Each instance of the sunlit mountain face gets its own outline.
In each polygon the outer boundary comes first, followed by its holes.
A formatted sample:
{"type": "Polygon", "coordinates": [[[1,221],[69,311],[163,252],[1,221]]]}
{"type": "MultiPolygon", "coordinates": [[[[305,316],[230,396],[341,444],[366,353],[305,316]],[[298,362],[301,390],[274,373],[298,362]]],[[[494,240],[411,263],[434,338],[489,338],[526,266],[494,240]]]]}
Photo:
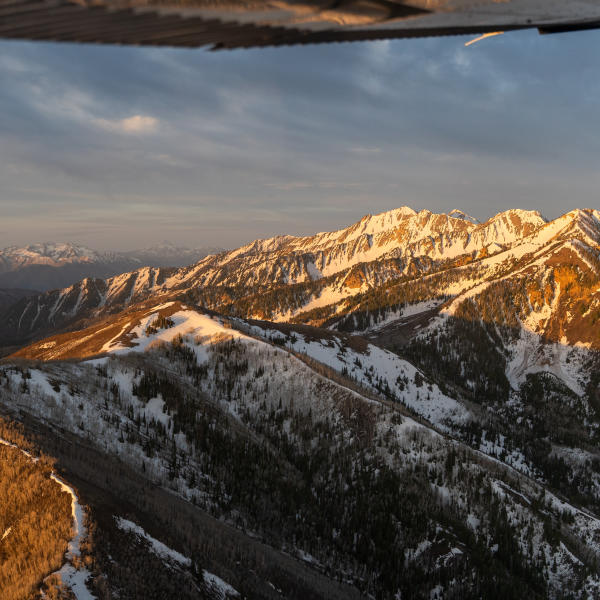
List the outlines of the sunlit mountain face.
{"type": "MultiPolygon", "coordinates": [[[[445,215],[403,207],[363,218],[349,227],[302,237],[278,235],[228,251],[215,251],[184,266],[143,265],[102,279],[91,272],[69,286],[43,292],[8,291],[0,307],[2,438],[30,478],[31,498],[57,496],[41,529],[58,541],[49,561],[29,563],[47,594],[73,594],[79,599],[174,597],[193,598],[600,598],[600,439],[600,210],[578,208],[550,221],[535,211],[513,209],[482,222],[457,209],[445,215]],[[56,459],[56,466],[34,461],[40,451],[56,459]],[[73,509],[72,532],[60,525],[73,509]]],[[[37,257],[91,268],[97,261],[96,253],[72,246],[4,250],[14,263],[37,257]]],[[[0,514],[0,556],[23,552],[27,531],[15,513],[0,514]]],[[[179,248],[164,246],[144,256],[186,254],[179,248]]]]}

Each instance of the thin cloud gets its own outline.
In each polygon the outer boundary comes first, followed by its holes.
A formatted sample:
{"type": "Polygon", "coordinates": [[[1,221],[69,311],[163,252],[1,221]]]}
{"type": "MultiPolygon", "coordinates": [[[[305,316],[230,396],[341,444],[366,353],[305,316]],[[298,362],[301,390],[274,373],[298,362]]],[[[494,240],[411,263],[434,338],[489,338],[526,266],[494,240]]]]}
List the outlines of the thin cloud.
{"type": "Polygon", "coordinates": [[[102,119],[94,119],[94,123],[105,130],[120,132],[128,134],[145,134],[154,132],[158,127],[159,121],[154,117],[142,115],[136,115],[118,120],[102,119]]]}
{"type": "Polygon", "coordinates": [[[276,182],[266,183],[266,186],[272,188],[282,191],[288,191],[308,189],[315,189],[315,188],[328,190],[339,189],[350,189],[359,187],[360,183],[352,182],[323,180],[314,182],[304,181],[276,182]]]}
{"type": "Polygon", "coordinates": [[[322,46],[219,54],[170,50],[0,42],[0,176],[3,186],[0,203],[5,230],[19,243],[61,235],[83,238],[86,243],[109,247],[133,236],[163,238],[163,223],[184,228],[182,243],[195,244],[200,234],[210,245],[235,245],[279,232],[303,233],[336,228],[363,216],[405,204],[446,212],[456,205],[482,219],[481,206],[507,207],[516,203],[555,214],[569,197],[574,204],[589,204],[598,186],[597,157],[600,152],[596,100],[599,92],[598,39],[592,34],[569,37],[540,36],[524,32],[463,49],[463,39],[452,38],[322,46]],[[281,226],[257,217],[259,207],[281,215],[281,226]],[[95,233],[98,222],[106,223],[106,234],[95,233]]]}
{"type": "Polygon", "coordinates": [[[278,190],[285,191],[289,191],[298,189],[302,189],[314,187],[314,183],[307,181],[292,181],[288,182],[270,182],[265,185],[278,190]]]}
{"type": "Polygon", "coordinates": [[[350,149],[350,151],[354,154],[365,156],[368,155],[372,155],[381,153],[381,148],[377,147],[362,147],[358,146],[350,149]]]}
{"type": "Polygon", "coordinates": [[[331,189],[329,190],[338,189],[351,189],[359,187],[360,184],[355,182],[326,181],[322,181],[318,183],[318,187],[322,189],[331,189]]]}

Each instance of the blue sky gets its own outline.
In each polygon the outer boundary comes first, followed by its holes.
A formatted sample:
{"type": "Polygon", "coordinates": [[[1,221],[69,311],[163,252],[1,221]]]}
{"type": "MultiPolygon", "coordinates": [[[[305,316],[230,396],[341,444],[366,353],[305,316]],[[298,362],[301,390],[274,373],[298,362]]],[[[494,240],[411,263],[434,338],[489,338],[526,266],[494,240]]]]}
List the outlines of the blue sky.
{"type": "Polygon", "coordinates": [[[184,245],[233,247],[255,238],[285,233],[305,234],[342,227],[364,216],[403,205],[443,212],[459,207],[481,220],[510,207],[530,208],[553,218],[574,207],[598,207],[599,169],[600,32],[539,37],[537,32],[519,32],[488,39],[465,49],[462,37],[227,52],[11,42],[0,42],[0,181],[0,246],[50,240],[78,241],[100,249],[131,249],[167,239],[184,245]]]}

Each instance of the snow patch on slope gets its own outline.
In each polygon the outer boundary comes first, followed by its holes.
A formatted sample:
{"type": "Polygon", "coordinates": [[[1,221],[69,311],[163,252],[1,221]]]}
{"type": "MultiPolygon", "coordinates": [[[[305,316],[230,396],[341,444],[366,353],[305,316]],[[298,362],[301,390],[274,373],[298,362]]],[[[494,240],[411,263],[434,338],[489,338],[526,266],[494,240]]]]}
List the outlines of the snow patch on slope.
{"type": "Polygon", "coordinates": [[[116,345],[111,341],[111,347],[104,349],[110,353],[122,354],[134,351],[146,351],[154,344],[162,342],[166,343],[181,335],[204,336],[209,338],[226,333],[236,339],[242,335],[238,332],[224,328],[222,323],[206,315],[201,314],[194,310],[185,308],[171,315],[170,319],[175,323],[172,327],[162,329],[152,334],[147,333],[148,327],[154,322],[158,315],[158,311],[171,305],[171,302],[154,308],[152,313],[142,319],[139,325],[131,330],[131,347],[121,343],[116,345]]]}
{"type": "Polygon", "coordinates": [[[248,327],[248,332],[252,335],[269,340],[283,342],[288,349],[317,361],[350,378],[363,387],[396,399],[444,431],[448,431],[450,423],[455,424],[464,423],[470,419],[470,413],[462,404],[442,393],[436,384],[429,383],[418,369],[393,353],[368,343],[366,352],[358,352],[348,347],[338,338],[317,341],[306,339],[304,335],[295,333],[289,338],[277,331],[268,330],[254,325],[248,327]]]}
{"type": "Polygon", "coordinates": [[[314,309],[323,307],[340,302],[356,293],[356,290],[351,290],[345,287],[337,288],[333,286],[324,287],[319,295],[314,297],[308,302],[299,308],[293,311],[288,311],[287,313],[278,315],[274,318],[274,322],[287,322],[294,316],[300,313],[307,312],[314,309]]]}
{"type": "Polygon", "coordinates": [[[375,332],[398,320],[418,315],[424,312],[435,309],[446,301],[443,299],[434,299],[420,302],[408,304],[398,310],[387,313],[386,317],[364,331],[368,332],[375,332]]]}
{"type": "MultiPolygon", "coordinates": [[[[149,549],[164,562],[168,564],[173,562],[188,568],[192,565],[191,559],[172,549],[150,535],[140,526],[129,520],[119,517],[115,517],[115,521],[118,528],[125,532],[129,532],[148,542],[149,549]]],[[[203,569],[203,575],[205,583],[211,587],[211,590],[217,594],[219,599],[223,599],[240,596],[239,592],[229,584],[216,575],[203,569]]]]}
{"type": "Polygon", "coordinates": [[[528,374],[548,372],[553,374],[579,396],[584,394],[585,382],[581,376],[583,362],[586,354],[586,348],[573,347],[565,343],[548,343],[543,341],[541,336],[523,327],[517,341],[510,344],[511,359],[507,362],[506,373],[507,377],[513,389],[518,389],[528,374]]]}
{"type": "Polygon", "coordinates": [[[172,561],[187,566],[191,566],[191,560],[180,553],[170,548],[155,538],[151,536],[140,526],[127,519],[120,517],[115,517],[117,527],[123,531],[132,533],[144,539],[149,542],[149,546],[153,553],[159,557],[164,561],[172,561]]]}

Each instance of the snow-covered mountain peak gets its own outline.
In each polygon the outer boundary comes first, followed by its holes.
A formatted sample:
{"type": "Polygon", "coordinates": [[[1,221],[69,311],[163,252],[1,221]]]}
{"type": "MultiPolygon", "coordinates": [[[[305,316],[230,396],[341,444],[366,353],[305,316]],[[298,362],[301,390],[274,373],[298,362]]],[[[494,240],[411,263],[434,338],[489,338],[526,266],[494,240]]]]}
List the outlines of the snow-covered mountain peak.
{"type": "Polygon", "coordinates": [[[396,208],[374,214],[365,214],[359,221],[359,223],[376,221],[374,222],[388,222],[390,223],[396,220],[399,220],[405,217],[412,217],[418,214],[414,209],[406,205],[396,208]]]}
{"type": "Polygon", "coordinates": [[[46,242],[32,244],[20,247],[15,245],[0,249],[0,288],[8,289],[15,288],[46,290],[64,288],[85,278],[107,278],[134,270],[143,265],[155,267],[181,267],[193,264],[207,256],[219,253],[223,249],[210,247],[189,248],[166,242],[139,250],[124,252],[101,252],[82,245],[65,242],[46,242]]]}
{"type": "Polygon", "coordinates": [[[72,263],[95,262],[103,259],[102,254],[85,246],[66,242],[46,242],[31,244],[23,247],[15,246],[10,246],[0,250],[0,271],[8,271],[32,265],[40,265],[59,266],[72,263]]]}
{"type": "Polygon", "coordinates": [[[453,218],[460,219],[475,224],[479,224],[479,221],[475,218],[467,214],[459,209],[452,209],[447,215],[453,218]]]}
{"type": "Polygon", "coordinates": [[[395,209],[372,215],[366,215],[352,225],[335,231],[321,232],[311,236],[299,237],[284,235],[254,241],[219,257],[218,261],[220,265],[244,259],[259,260],[260,256],[270,260],[276,256],[326,252],[336,256],[335,264],[329,259],[323,258],[327,264],[314,266],[324,275],[333,273],[358,262],[372,260],[392,251],[404,254],[408,246],[423,245],[410,250],[412,254],[431,253],[427,250],[433,242],[435,258],[451,258],[461,254],[479,250],[483,247],[493,243],[506,245],[530,234],[546,222],[538,212],[513,210],[495,216],[484,224],[480,224],[476,219],[457,209],[447,214],[440,214],[424,209],[418,212],[406,205],[395,209]],[[469,241],[470,234],[480,228],[481,233],[473,243],[469,241]]]}
{"type": "Polygon", "coordinates": [[[478,227],[489,232],[495,239],[489,241],[511,245],[533,234],[545,226],[547,222],[541,214],[537,211],[517,209],[510,209],[497,214],[478,227]]]}
{"type": "Polygon", "coordinates": [[[587,208],[585,209],[576,209],[567,213],[563,216],[576,223],[586,227],[590,227],[595,230],[600,230],[600,211],[593,209],[587,208]]]}
{"type": "Polygon", "coordinates": [[[158,244],[127,252],[126,254],[134,256],[138,258],[146,256],[160,256],[164,258],[171,256],[175,256],[196,255],[200,254],[205,255],[217,253],[222,251],[222,249],[214,247],[204,247],[192,248],[185,246],[181,246],[166,240],[158,244]]]}
{"type": "MultiPolygon", "coordinates": [[[[410,207],[405,205],[393,210],[387,212],[391,214],[398,218],[403,217],[411,217],[416,215],[418,213],[410,207]]],[[[381,214],[386,214],[385,212],[381,214]]]]}
{"type": "Polygon", "coordinates": [[[386,231],[397,226],[401,222],[413,218],[419,214],[414,210],[406,205],[401,207],[373,215],[366,215],[356,224],[338,231],[341,233],[347,232],[352,235],[344,235],[345,241],[361,235],[375,235],[386,231]]]}
{"type": "Polygon", "coordinates": [[[418,212],[406,205],[398,208],[373,215],[366,215],[357,222],[350,226],[333,232],[324,232],[310,238],[302,238],[320,242],[325,242],[329,245],[341,243],[349,243],[365,236],[372,236],[374,245],[381,247],[383,241],[386,245],[392,240],[396,240],[396,245],[401,244],[403,238],[412,242],[426,238],[431,235],[443,235],[457,231],[462,231],[467,227],[472,227],[476,221],[467,215],[462,219],[449,220],[450,215],[434,213],[427,209],[423,209],[418,212]]]}
{"type": "Polygon", "coordinates": [[[64,260],[72,258],[84,258],[93,259],[98,256],[98,252],[85,246],[67,242],[44,242],[32,244],[19,248],[14,246],[4,249],[3,252],[9,249],[16,253],[28,256],[41,256],[50,258],[56,260],[64,260]]]}
{"type": "Polygon", "coordinates": [[[514,222],[527,223],[537,226],[542,226],[548,222],[539,211],[522,209],[509,209],[498,213],[489,219],[488,222],[494,220],[509,219],[514,222]]]}
{"type": "Polygon", "coordinates": [[[574,209],[545,224],[531,235],[530,241],[539,245],[547,244],[553,240],[564,239],[572,239],[576,238],[593,247],[600,245],[600,211],[592,209],[574,209]]]}

